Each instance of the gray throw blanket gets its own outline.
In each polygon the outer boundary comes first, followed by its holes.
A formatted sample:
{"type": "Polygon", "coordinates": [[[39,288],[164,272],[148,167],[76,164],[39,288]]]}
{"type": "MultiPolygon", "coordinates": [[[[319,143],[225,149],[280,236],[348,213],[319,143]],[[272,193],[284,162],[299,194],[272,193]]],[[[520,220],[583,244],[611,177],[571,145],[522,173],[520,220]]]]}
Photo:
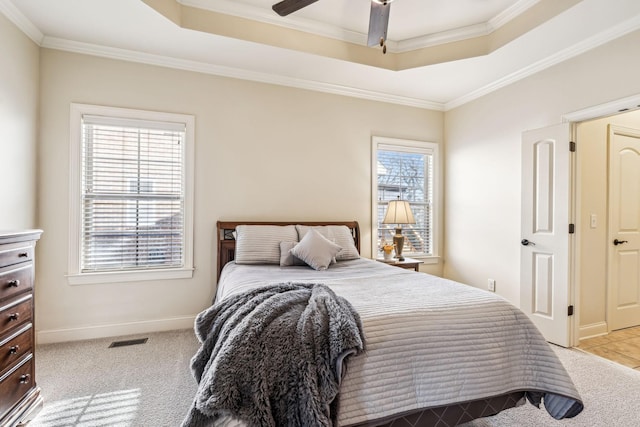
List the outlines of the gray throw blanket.
{"type": "Polygon", "coordinates": [[[338,398],[339,386],[343,375],[342,364],[349,355],[359,353],[365,349],[364,338],[360,317],[351,304],[324,285],[314,284],[284,283],[259,288],[227,298],[199,314],[195,323],[196,334],[202,345],[191,361],[192,372],[199,385],[193,404],[183,423],[182,427],[199,427],[212,425],[215,420],[223,416],[230,416],[253,426],[337,426],[338,398]]]}

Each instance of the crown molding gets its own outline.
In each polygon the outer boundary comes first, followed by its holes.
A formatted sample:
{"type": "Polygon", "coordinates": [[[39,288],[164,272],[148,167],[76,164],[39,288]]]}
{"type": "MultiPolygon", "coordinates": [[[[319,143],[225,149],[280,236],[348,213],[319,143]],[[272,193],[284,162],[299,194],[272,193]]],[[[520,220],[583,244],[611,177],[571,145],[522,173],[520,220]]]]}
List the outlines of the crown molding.
{"type": "Polygon", "coordinates": [[[486,22],[423,36],[397,41],[395,43],[394,49],[388,50],[393,53],[402,53],[433,46],[485,36],[490,34],[525,12],[541,0],[521,0],[495,17],[486,22]]]}
{"type": "Polygon", "coordinates": [[[375,101],[395,104],[431,110],[444,111],[444,104],[416,98],[395,95],[323,82],[294,78],[272,74],[252,71],[188,60],[117,48],[107,47],[45,36],[41,47],[94,56],[158,66],[238,79],[302,89],[375,101]]]}
{"type": "Polygon", "coordinates": [[[628,111],[637,110],[640,106],[640,94],[639,94],[595,106],[565,114],[561,116],[562,122],[579,122],[596,119],[621,113],[628,111]]]}
{"type": "MultiPolygon", "coordinates": [[[[219,0],[214,3],[206,0],[176,0],[181,5],[251,20],[257,21],[290,29],[304,32],[347,42],[367,46],[367,35],[359,32],[348,30],[334,25],[328,24],[298,16],[286,16],[282,17],[269,10],[233,1],[225,0],[219,0]]],[[[396,42],[388,41],[389,48],[396,42]]]]}
{"type": "Polygon", "coordinates": [[[18,10],[10,0],[0,0],[0,13],[4,14],[7,18],[32,40],[37,44],[41,45],[44,35],[37,27],[18,10]]]}
{"type": "MultiPolygon", "coordinates": [[[[174,0],[182,5],[257,21],[338,40],[365,46],[367,45],[367,35],[356,31],[347,30],[336,26],[297,16],[289,16],[281,17],[265,9],[229,0],[218,0],[214,2],[207,0],[174,0]]],[[[403,53],[419,49],[488,35],[526,11],[541,0],[521,0],[487,22],[407,39],[399,40],[389,39],[385,41],[389,53],[403,53]]]]}
{"type": "Polygon", "coordinates": [[[251,71],[236,68],[219,66],[195,61],[185,60],[123,49],[113,48],[48,37],[44,37],[41,46],[43,47],[108,58],[153,65],[227,77],[298,88],[351,97],[438,111],[449,111],[532,75],[636,30],[640,29],[640,17],[635,17],[571,47],[530,65],[445,104],[422,99],[400,96],[327,83],[251,71]]]}
{"type": "Polygon", "coordinates": [[[600,33],[570,47],[560,51],[555,54],[534,63],[480,88],[449,102],[445,103],[445,112],[472,101],[520,80],[579,55],[604,44],[637,30],[640,29],[640,16],[637,16],[614,27],[608,29],[600,33]]]}
{"type": "Polygon", "coordinates": [[[490,31],[494,31],[501,27],[505,25],[509,22],[525,12],[539,2],[541,0],[521,0],[515,4],[505,10],[493,18],[489,20],[487,24],[490,28],[490,31]]]}
{"type": "MultiPolygon", "coordinates": [[[[363,99],[438,111],[446,111],[456,108],[548,68],[636,30],[640,29],[640,16],[637,16],[553,55],[514,72],[500,79],[446,103],[440,103],[423,99],[401,96],[328,83],[282,76],[230,67],[219,66],[211,64],[128,50],[78,42],[45,36],[17,9],[10,0],[0,0],[0,10],[5,16],[38,45],[42,47],[108,58],[197,72],[201,73],[297,88],[363,99]]],[[[524,0],[516,5],[525,8],[531,7],[538,0],[524,0]]],[[[181,3],[197,3],[199,0],[177,0],[181,3]]],[[[567,115],[571,121],[577,121],[576,116],[567,115]]],[[[629,107],[623,102],[618,109],[629,107]]],[[[514,16],[523,12],[515,10],[514,16]]],[[[613,107],[608,107],[608,111],[613,111],[613,107]]]]}
{"type": "MultiPolygon", "coordinates": [[[[450,30],[409,39],[393,42],[394,49],[389,51],[392,53],[403,53],[444,44],[480,37],[487,35],[494,31],[487,23],[484,23],[450,30]]],[[[391,41],[388,41],[388,47],[390,48],[391,41]]]]}

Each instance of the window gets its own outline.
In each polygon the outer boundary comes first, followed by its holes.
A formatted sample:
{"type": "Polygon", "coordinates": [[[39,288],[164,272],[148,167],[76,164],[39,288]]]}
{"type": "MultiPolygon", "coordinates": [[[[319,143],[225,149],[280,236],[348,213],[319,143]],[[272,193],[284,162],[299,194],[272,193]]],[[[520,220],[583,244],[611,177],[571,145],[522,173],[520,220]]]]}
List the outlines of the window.
{"type": "Polygon", "coordinates": [[[400,199],[409,201],[416,223],[402,225],[405,242],[402,255],[425,258],[432,257],[435,263],[437,258],[437,210],[435,204],[437,188],[438,145],[433,143],[377,137],[373,137],[372,150],[372,174],[374,181],[372,186],[373,214],[372,246],[377,257],[381,254],[380,248],[384,242],[392,242],[396,224],[382,224],[390,200],[400,199]]]}
{"type": "Polygon", "coordinates": [[[193,116],[76,104],[71,105],[71,173],[71,249],[69,277],[71,283],[86,283],[192,277],[192,246],[193,116]]]}

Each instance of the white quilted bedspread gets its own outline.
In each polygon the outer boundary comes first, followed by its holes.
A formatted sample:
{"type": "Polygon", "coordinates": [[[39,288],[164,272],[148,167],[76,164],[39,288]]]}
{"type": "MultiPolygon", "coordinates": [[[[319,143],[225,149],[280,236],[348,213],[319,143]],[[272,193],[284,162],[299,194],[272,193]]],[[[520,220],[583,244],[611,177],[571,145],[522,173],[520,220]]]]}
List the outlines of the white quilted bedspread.
{"type": "Polygon", "coordinates": [[[497,295],[438,277],[392,267],[367,259],[336,263],[325,271],[315,271],[306,267],[253,266],[228,264],[223,272],[217,292],[217,301],[237,292],[270,283],[293,282],[324,283],[351,302],[360,315],[363,323],[367,345],[366,353],[348,360],[346,375],[341,383],[340,425],[351,425],[418,409],[474,400],[521,390],[548,392],[580,400],[574,385],[554,353],[535,327],[521,311],[497,295]]]}

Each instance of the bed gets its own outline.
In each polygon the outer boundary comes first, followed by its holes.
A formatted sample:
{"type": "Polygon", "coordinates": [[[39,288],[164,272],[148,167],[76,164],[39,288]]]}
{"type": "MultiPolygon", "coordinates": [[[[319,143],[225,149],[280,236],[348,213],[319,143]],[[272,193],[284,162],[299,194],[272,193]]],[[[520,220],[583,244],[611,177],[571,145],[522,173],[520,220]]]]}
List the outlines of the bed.
{"type": "MultiPolygon", "coordinates": [[[[218,245],[218,283],[215,304],[261,288],[286,283],[321,284],[349,302],[358,313],[366,339],[366,351],[350,357],[339,385],[340,408],[335,423],[341,426],[454,426],[529,402],[537,406],[543,405],[552,418],[572,418],[583,410],[582,401],[571,380],[549,345],[530,321],[521,311],[497,295],[438,277],[390,266],[380,262],[360,257],[360,230],[357,222],[253,222],[219,221],[217,225],[218,245]],[[317,242],[318,234],[341,250],[322,254],[321,264],[298,248],[309,241],[317,242]]],[[[243,425],[230,417],[220,417],[215,425],[243,425]]]]}

